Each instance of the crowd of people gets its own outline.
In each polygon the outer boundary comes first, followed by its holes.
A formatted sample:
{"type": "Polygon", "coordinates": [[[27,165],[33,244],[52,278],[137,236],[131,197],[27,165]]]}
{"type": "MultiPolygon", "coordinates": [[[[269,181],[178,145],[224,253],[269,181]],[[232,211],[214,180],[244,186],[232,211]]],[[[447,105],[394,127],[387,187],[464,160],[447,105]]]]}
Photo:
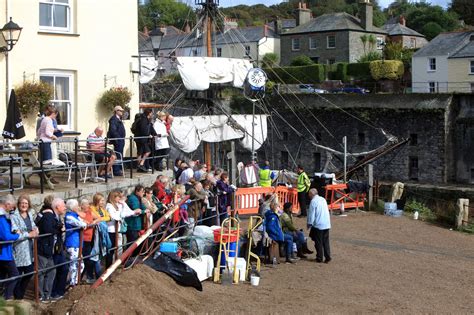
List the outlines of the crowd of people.
{"type": "MultiPolygon", "coordinates": [[[[97,193],[89,200],[84,198],[80,200],[70,199],[66,201],[51,195],[45,197],[41,208],[37,213],[32,207],[28,195],[20,195],[16,201],[11,194],[0,197],[0,279],[15,278],[4,285],[4,299],[23,299],[29,282],[34,273],[33,239],[37,237],[40,300],[45,303],[55,301],[62,298],[68,289],[74,287],[82,281],[90,284],[96,281],[104,269],[113,264],[116,249],[121,253],[124,247],[138,239],[140,232],[155,222],[174,204],[180,204],[179,211],[175,211],[172,222],[182,236],[193,222],[210,226],[214,225],[228,216],[231,208],[231,195],[236,188],[229,184],[228,174],[220,169],[208,172],[207,167],[196,161],[186,161],[176,160],[174,169],[176,182],[165,175],[159,175],[151,187],[136,186],[128,196],[120,190],[112,190],[107,196],[97,193]],[[181,203],[186,194],[190,197],[188,202],[181,203]]],[[[137,248],[133,255],[137,256],[141,248],[137,248]]]]}

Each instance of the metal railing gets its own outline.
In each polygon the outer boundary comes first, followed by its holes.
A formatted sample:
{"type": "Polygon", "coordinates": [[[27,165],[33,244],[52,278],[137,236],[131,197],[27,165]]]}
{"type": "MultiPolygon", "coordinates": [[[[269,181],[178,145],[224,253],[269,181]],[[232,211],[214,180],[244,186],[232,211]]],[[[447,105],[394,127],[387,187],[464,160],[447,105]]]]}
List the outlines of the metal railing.
{"type": "MultiPolygon", "coordinates": [[[[136,149],[135,140],[144,139],[154,140],[152,136],[136,137],[131,136],[123,138],[104,138],[105,147],[104,152],[91,150],[87,145],[88,139],[70,138],[66,138],[52,141],[50,145],[59,147],[58,154],[52,158],[56,160],[60,160],[65,164],[46,164],[41,157],[41,153],[46,144],[43,140],[35,141],[27,141],[1,142],[0,156],[0,168],[3,164],[3,171],[0,175],[0,177],[4,177],[8,176],[8,188],[4,189],[0,189],[0,192],[8,192],[12,194],[17,190],[23,189],[29,182],[29,178],[33,175],[38,175],[40,178],[40,192],[44,194],[45,185],[54,190],[54,186],[49,180],[48,173],[63,171],[69,173],[68,182],[73,174],[75,188],[79,188],[79,177],[85,181],[88,178],[83,178],[82,174],[82,170],[87,171],[89,169],[95,173],[101,167],[105,167],[103,178],[99,179],[107,183],[110,174],[107,166],[112,152],[118,157],[114,165],[122,166],[122,171],[128,168],[130,178],[134,177],[134,166],[139,160],[133,153],[136,149]],[[129,147],[128,152],[117,152],[110,148],[111,142],[119,140],[128,141],[129,147]],[[100,162],[95,160],[95,154],[103,154],[104,160],[100,162]],[[14,186],[15,175],[20,177],[20,185],[14,186]]],[[[152,175],[155,171],[155,160],[162,158],[168,159],[169,155],[165,155],[155,156],[155,143],[151,143],[151,154],[145,160],[151,163],[152,175]]],[[[98,174],[94,174],[93,180],[99,180],[98,174]]],[[[166,170],[170,166],[166,163],[166,170]]]]}

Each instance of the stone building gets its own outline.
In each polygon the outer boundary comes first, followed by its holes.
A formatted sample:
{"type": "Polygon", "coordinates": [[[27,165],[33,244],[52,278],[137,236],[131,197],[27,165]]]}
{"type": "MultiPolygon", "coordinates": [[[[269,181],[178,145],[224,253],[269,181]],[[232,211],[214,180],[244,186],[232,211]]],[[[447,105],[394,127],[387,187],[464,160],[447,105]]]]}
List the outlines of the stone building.
{"type": "Polygon", "coordinates": [[[406,26],[406,20],[404,16],[400,15],[399,17],[394,17],[388,20],[382,28],[387,31],[390,41],[395,42],[401,43],[404,48],[409,48],[411,49],[420,48],[426,45],[428,42],[425,36],[406,26]]]}
{"type": "Polygon", "coordinates": [[[286,65],[290,64],[293,58],[302,55],[308,56],[315,62],[325,64],[330,64],[338,62],[355,62],[371,49],[381,52],[387,35],[385,30],[378,28],[373,25],[373,5],[367,0],[360,3],[360,19],[346,13],[337,13],[325,14],[313,19],[311,17],[311,10],[307,8],[305,3],[300,3],[296,13],[296,27],[280,34],[281,42],[281,64],[286,65]],[[364,44],[361,38],[364,35],[373,35],[376,39],[375,47],[371,48],[368,43],[364,44]]]}

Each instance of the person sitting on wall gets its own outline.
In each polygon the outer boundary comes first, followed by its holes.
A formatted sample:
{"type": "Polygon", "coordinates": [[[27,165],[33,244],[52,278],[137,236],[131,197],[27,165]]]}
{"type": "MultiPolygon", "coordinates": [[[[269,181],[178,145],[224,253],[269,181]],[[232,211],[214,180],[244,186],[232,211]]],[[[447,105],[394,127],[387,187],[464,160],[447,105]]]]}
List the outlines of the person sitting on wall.
{"type": "Polygon", "coordinates": [[[101,164],[98,171],[98,176],[104,178],[106,173],[106,167],[107,169],[107,177],[112,179],[112,167],[116,159],[115,154],[109,151],[105,146],[105,141],[102,136],[104,131],[101,127],[96,127],[93,133],[90,134],[87,139],[87,149],[93,152],[96,162],[101,164]],[[102,163],[105,162],[105,158],[108,158],[107,164],[105,165],[102,163]]]}

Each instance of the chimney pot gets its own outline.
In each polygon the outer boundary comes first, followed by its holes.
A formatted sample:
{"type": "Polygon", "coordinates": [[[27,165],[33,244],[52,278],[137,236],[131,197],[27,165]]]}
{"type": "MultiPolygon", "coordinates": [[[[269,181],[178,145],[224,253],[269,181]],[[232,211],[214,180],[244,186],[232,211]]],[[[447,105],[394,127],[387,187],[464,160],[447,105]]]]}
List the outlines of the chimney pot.
{"type": "Polygon", "coordinates": [[[402,14],[399,19],[399,23],[404,26],[406,26],[406,20],[404,16],[402,14]]]}

